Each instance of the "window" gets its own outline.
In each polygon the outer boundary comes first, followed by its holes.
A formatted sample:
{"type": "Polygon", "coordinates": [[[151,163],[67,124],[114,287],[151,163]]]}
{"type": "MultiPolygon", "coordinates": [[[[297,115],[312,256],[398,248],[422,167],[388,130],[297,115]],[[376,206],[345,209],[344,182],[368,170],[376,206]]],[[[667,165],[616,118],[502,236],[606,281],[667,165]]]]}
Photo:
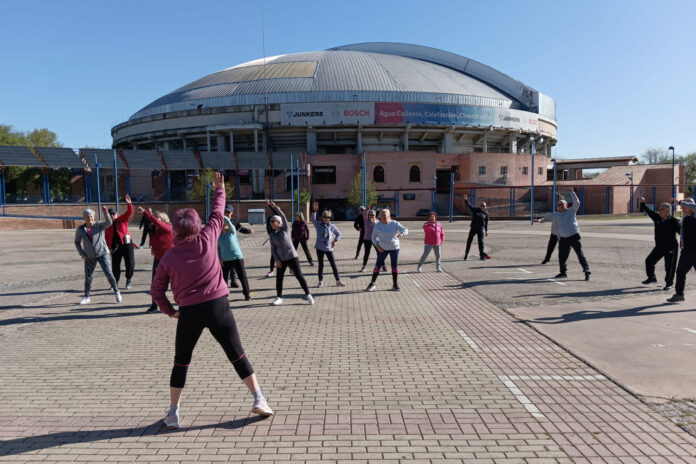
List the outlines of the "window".
{"type": "Polygon", "coordinates": [[[523,166],[522,169],[522,174],[524,175],[528,175],[528,168],[527,166],[523,166]]]}
{"type": "Polygon", "coordinates": [[[384,169],[383,167],[378,165],[374,167],[373,174],[373,181],[376,183],[384,183],[385,181],[385,174],[384,169]]]}
{"type": "Polygon", "coordinates": [[[415,200],[415,194],[411,193],[405,193],[407,194],[403,194],[403,199],[407,201],[415,200]]]}
{"type": "Polygon", "coordinates": [[[240,185],[247,185],[251,184],[251,178],[250,171],[248,170],[240,170],[239,172],[238,170],[239,177],[239,181],[240,185]]]}
{"type": "Polygon", "coordinates": [[[415,182],[420,183],[420,167],[417,165],[412,165],[409,170],[409,182],[415,182]]]}
{"type": "Polygon", "coordinates": [[[312,184],[336,184],[336,166],[312,166],[312,184]]]}
{"type": "Polygon", "coordinates": [[[501,166],[500,171],[500,175],[503,176],[507,176],[508,172],[508,170],[507,166],[501,166]]]}
{"type": "Polygon", "coordinates": [[[539,167],[538,170],[538,175],[543,175],[543,167],[539,167]]]}
{"type": "Polygon", "coordinates": [[[478,169],[478,174],[481,175],[485,175],[486,173],[486,166],[479,166],[478,169]]]}

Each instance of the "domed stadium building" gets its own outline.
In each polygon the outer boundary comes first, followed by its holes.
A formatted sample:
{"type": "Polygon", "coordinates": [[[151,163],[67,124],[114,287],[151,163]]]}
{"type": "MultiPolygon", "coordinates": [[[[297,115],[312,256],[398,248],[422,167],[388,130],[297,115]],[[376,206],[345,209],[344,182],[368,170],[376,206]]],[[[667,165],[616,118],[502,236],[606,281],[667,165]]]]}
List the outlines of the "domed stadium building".
{"type": "Polygon", "coordinates": [[[236,198],[288,197],[290,157],[303,168],[303,182],[316,198],[345,208],[350,182],[360,173],[364,158],[368,181],[374,182],[382,200],[397,203],[402,216],[415,216],[419,210],[431,208],[434,177],[442,193],[449,188],[451,172],[459,183],[486,186],[525,185],[544,182],[550,149],[556,142],[555,102],[550,97],[482,63],[452,53],[423,46],[395,43],[365,43],[337,47],[328,50],[281,55],[240,64],[201,78],[153,101],[112,129],[113,146],[124,151],[143,150],[195,158],[195,165],[171,163],[173,184],[186,184],[192,175],[189,168],[209,166],[225,170],[236,179],[236,198]],[[535,150],[536,169],[532,170],[531,150],[535,150]]]}

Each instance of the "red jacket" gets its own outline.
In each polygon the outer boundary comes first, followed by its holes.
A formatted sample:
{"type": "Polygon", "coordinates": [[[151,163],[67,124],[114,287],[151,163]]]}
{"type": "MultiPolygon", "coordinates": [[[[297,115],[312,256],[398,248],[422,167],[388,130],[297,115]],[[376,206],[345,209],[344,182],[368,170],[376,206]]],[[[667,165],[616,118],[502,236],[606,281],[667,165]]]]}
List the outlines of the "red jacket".
{"type": "Polygon", "coordinates": [[[119,215],[116,219],[113,220],[113,225],[105,230],[105,239],[108,247],[112,250],[113,233],[115,229],[120,239],[122,244],[125,243],[124,237],[129,234],[128,227],[128,222],[133,212],[133,208],[132,204],[128,204],[127,211],[123,215],[119,215]]]}
{"type": "Polygon", "coordinates": [[[425,233],[424,244],[429,245],[435,246],[440,245],[445,241],[445,235],[442,227],[439,222],[436,221],[435,223],[425,222],[423,228],[425,233]]]}
{"type": "Polygon", "coordinates": [[[173,248],[173,232],[171,224],[162,221],[145,209],[142,214],[151,222],[155,229],[150,238],[151,252],[156,260],[161,260],[164,255],[169,249],[173,248]]]}

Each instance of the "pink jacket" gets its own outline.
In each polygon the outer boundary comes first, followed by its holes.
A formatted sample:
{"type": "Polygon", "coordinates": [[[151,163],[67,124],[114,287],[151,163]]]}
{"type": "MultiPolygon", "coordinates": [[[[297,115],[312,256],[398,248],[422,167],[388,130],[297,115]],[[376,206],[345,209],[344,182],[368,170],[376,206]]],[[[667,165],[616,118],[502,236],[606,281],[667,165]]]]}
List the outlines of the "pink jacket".
{"type": "Polygon", "coordinates": [[[442,227],[438,221],[433,224],[429,222],[424,222],[423,228],[425,235],[424,243],[427,245],[437,246],[442,244],[445,240],[445,235],[442,227]]]}
{"type": "Polygon", "coordinates": [[[162,312],[168,315],[174,314],[175,310],[165,294],[170,283],[174,299],[180,306],[188,306],[213,300],[228,295],[229,291],[223,279],[222,272],[218,257],[217,241],[223,226],[223,214],[225,203],[225,189],[217,189],[214,194],[210,217],[206,225],[197,238],[189,240],[174,238],[174,247],[166,252],[159,264],[151,288],[152,299],[156,302],[162,312]]]}

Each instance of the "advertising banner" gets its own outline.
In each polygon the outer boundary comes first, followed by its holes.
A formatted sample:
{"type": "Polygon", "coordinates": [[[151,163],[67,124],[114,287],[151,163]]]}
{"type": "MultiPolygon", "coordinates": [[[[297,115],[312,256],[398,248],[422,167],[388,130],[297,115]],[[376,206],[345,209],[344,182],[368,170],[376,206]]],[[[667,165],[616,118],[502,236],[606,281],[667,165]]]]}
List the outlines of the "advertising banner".
{"type": "Polygon", "coordinates": [[[281,125],[304,126],[313,126],[347,124],[374,124],[374,103],[366,102],[347,102],[343,103],[303,103],[281,104],[281,125]]]}
{"type": "Polygon", "coordinates": [[[463,125],[484,126],[493,125],[495,121],[495,108],[455,105],[420,104],[402,103],[375,103],[375,124],[422,124],[445,125],[463,125]]]}
{"type": "Polygon", "coordinates": [[[538,118],[536,114],[519,110],[505,109],[496,109],[495,112],[496,113],[494,126],[504,128],[516,129],[533,132],[538,130],[538,118]]]}

